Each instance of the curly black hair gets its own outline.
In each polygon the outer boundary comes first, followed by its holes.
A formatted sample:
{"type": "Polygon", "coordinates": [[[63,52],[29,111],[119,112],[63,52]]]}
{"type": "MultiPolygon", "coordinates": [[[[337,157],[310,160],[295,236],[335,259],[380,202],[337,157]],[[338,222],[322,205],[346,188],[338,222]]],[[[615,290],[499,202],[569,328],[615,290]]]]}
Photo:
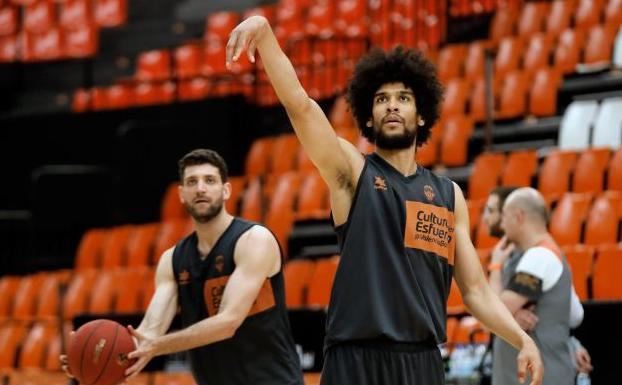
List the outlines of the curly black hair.
{"type": "Polygon", "coordinates": [[[378,89],[385,84],[395,82],[400,82],[413,90],[418,114],[424,119],[424,125],[418,127],[416,142],[419,147],[428,140],[432,128],[438,119],[440,114],[439,107],[443,97],[443,88],[437,76],[435,67],[421,52],[399,46],[392,50],[387,52],[375,47],[360,59],[357,64],[348,87],[346,98],[363,136],[373,143],[375,139],[374,129],[366,126],[366,122],[372,117],[373,98],[378,89]]]}

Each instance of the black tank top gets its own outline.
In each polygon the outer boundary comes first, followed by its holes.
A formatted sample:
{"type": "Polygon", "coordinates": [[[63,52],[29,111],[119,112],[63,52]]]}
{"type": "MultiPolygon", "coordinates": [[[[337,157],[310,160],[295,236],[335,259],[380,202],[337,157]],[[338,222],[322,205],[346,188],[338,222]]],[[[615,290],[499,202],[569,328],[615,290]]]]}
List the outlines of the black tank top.
{"type": "Polygon", "coordinates": [[[438,344],[445,341],[446,303],[451,284],[455,250],[454,227],[454,186],[449,179],[438,176],[418,165],[416,173],[406,177],[375,153],[367,156],[355,193],[347,222],[336,228],[341,251],[341,259],[334,281],[328,313],[326,347],[345,341],[374,340],[402,343],[438,344]]]}
{"type": "MultiPolygon", "coordinates": [[[[302,375],[285,306],[283,274],[282,270],[266,281],[250,311],[248,316],[232,338],[190,350],[189,354],[193,375],[199,385],[227,384],[302,385],[302,375]]],[[[240,236],[256,224],[235,217],[230,225],[218,240],[206,258],[202,259],[198,249],[198,239],[195,232],[176,244],[173,255],[173,268],[178,287],[178,295],[181,312],[182,325],[185,327],[217,314],[226,283],[235,269],[234,252],[236,244],[240,236]]]]}

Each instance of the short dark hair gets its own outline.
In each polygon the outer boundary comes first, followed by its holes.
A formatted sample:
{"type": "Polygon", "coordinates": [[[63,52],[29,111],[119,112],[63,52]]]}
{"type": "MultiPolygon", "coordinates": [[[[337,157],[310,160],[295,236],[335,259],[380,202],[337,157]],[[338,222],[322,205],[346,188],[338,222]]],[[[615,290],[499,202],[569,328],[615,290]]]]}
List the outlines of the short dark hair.
{"type": "Polygon", "coordinates": [[[520,187],[514,186],[498,186],[493,189],[490,193],[490,195],[496,195],[499,199],[499,209],[500,211],[503,207],[504,203],[508,196],[514,191],[520,187]]]}
{"type": "Polygon", "coordinates": [[[373,143],[375,139],[374,129],[366,126],[366,122],[372,117],[373,99],[376,92],[382,85],[395,82],[400,82],[413,90],[418,114],[424,119],[424,125],[418,126],[416,142],[418,147],[428,140],[432,128],[440,116],[439,108],[443,95],[443,88],[438,79],[434,65],[421,52],[399,46],[392,50],[387,52],[375,47],[358,61],[348,88],[346,98],[363,136],[373,143]]]}
{"type": "Polygon", "coordinates": [[[225,161],[217,152],[209,149],[195,149],[182,157],[178,162],[178,169],[180,181],[183,185],[184,172],[186,167],[205,164],[211,164],[218,169],[223,183],[228,180],[228,169],[225,161]]]}

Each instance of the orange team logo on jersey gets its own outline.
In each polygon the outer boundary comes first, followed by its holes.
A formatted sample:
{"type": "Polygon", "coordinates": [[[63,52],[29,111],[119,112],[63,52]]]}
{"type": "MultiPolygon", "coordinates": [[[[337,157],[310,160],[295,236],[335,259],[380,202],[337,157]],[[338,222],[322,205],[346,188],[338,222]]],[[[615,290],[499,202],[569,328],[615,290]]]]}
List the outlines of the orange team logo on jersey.
{"type": "Polygon", "coordinates": [[[189,283],[190,281],[190,274],[187,270],[183,270],[179,275],[179,285],[185,285],[189,283]]]}
{"type": "Polygon", "coordinates": [[[432,187],[428,185],[425,185],[424,188],[424,193],[428,201],[433,201],[434,197],[435,197],[435,193],[432,187]]]}
{"type": "MultiPolygon", "coordinates": [[[[228,275],[210,279],[205,281],[203,290],[205,303],[209,317],[218,314],[226,286],[230,277],[228,275]]],[[[266,279],[255,300],[248,314],[250,316],[267,310],[275,306],[275,300],[270,279],[266,279]]]]}
{"type": "Polygon", "coordinates": [[[374,188],[377,190],[381,190],[386,191],[387,189],[387,187],[385,179],[379,176],[375,176],[374,179],[374,188]]]}
{"type": "Polygon", "coordinates": [[[405,247],[417,249],[433,253],[446,260],[450,265],[454,265],[455,247],[455,239],[454,230],[455,222],[454,213],[445,208],[425,203],[413,201],[405,201],[406,217],[406,223],[404,243],[405,247]]]}
{"type": "Polygon", "coordinates": [[[222,255],[217,255],[219,256],[215,257],[215,266],[216,270],[221,274],[224,268],[224,256],[222,255]]]}

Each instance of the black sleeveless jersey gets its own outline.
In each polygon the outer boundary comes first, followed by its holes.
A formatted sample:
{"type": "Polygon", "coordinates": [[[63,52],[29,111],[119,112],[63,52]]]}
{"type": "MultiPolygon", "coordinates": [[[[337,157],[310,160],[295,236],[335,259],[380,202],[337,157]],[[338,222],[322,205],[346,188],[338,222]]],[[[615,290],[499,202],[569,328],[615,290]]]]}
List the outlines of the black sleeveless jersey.
{"type": "MultiPolygon", "coordinates": [[[[285,304],[282,268],[277,274],[266,280],[246,319],[238,329],[232,338],[190,350],[189,354],[193,375],[199,385],[229,384],[244,385],[252,384],[263,385],[302,385],[302,374],[291,331],[285,304]]],[[[202,259],[198,249],[198,239],[195,232],[176,244],[173,254],[173,268],[178,287],[178,297],[181,310],[182,325],[185,327],[217,314],[226,283],[235,270],[234,251],[238,238],[256,224],[235,217],[230,225],[218,240],[206,258],[202,259]]]]}
{"type": "Polygon", "coordinates": [[[341,342],[363,340],[383,340],[388,342],[437,344],[445,341],[446,303],[452,280],[455,249],[454,220],[454,186],[450,180],[436,175],[419,165],[414,175],[404,176],[376,153],[367,156],[355,193],[347,222],[336,228],[341,251],[341,259],[334,281],[328,313],[326,347],[341,342]]]}

